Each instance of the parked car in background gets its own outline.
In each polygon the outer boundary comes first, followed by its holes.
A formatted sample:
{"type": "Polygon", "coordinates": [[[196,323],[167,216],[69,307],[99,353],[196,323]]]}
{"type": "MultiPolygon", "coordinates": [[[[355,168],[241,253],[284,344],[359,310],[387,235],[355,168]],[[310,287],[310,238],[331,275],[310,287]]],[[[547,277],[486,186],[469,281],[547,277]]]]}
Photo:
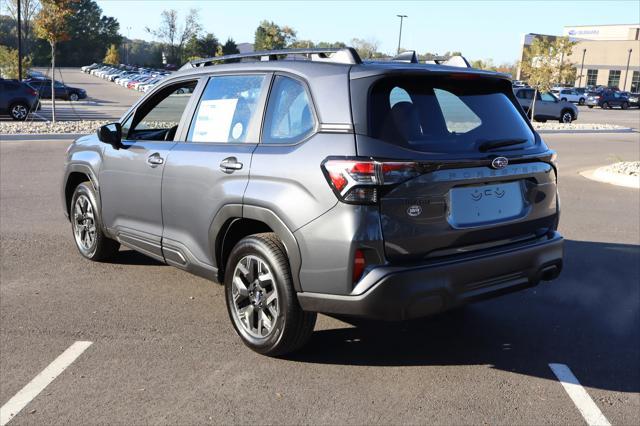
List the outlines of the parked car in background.
{"type": "Polygon", "coordinates": [[[640,95],[640,93],[628,93],[628,97],[629,105],[630,106],[640,107],[639,99],[640,95]]]}
{"type": "Polygon", "coordinates": [[[512,83],[512,85],[514,88],[519,87],[526,87],[526,84],[523,82],[519,80],[513,80],[512,83]]]}
{"type": "MultiPolygon", "coordinates": [[[[85,90],[77,87],[68,86],[61,82],[55,80],[54,84],[55,94],[55,98],[72,101],[76,101],[87,98],[87,94],[85,90]]],[[[37,79],[28,79],[24,81],[38,91],[42,99],[51,99],[51,80],[39,78],[37,79]]]]}
{"type": "Polygon", "coordinates": [[[556,87],[551,89],[551,93],[553,93],[556,97],[562,101],[566,101],[574,103],[578,103],[580,105],[584,105],[586,98],[584,94],[580,94],[575,89],[571,88],[556,87]]]}
{"type": "Polygon", "coordinates": [[[621,92],[610,90],[604,90],[597,92],[593,92],[587,95],[586,104],[590,109],[597,106],[603,109],[607,109],[615,107],[618,107],[622,109],[627,109],[630,105],[629,98],[621,92]]]}
{"type": "Polygon", "coordinates": [[[23,82],[16,80],[8,80],[0,78],[0,115],[8,115],[14,120],[23,121],[28,117],[29,113],[36,110],[39,104],[39,94],[34,88],[23,82]]]}
{"type": "MultiPolygon", "coordinates": [[[[535,121],[544,122],[548,120],[557,120],[562,123],[570,123],[578,119],[578,108],[570,102],[561,100],[556,97],[551,93],[547,92],[543,93],[538,92],[535,104],[535,121]]],[[[533,98],[535,90],[531,88],[515,88],[514,93],[518,101],[529,117],[531,117],[531,110],[533,98]]]]}
{"type": "Polygon", "coordinates": [[[92,63],[94,64],[83,66],[81,67],[81,71],[85,73],[89,73],[92,70],[100,67],[103,64],[96,63],[92,63]]]}

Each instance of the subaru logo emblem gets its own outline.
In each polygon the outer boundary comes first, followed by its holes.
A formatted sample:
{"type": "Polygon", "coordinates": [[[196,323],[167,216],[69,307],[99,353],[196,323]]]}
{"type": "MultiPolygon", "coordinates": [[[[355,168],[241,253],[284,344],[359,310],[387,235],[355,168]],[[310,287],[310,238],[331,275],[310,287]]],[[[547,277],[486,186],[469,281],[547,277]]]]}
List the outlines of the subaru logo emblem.
{"type": "Polygon", "coordinates": [[[407,214],[412,217],[416,217],[419,216],[422,212],[422,208],[418,205],[413,205],[407,208],[407,214]]]}
{"type": "Polygon", "coordinates": [[[504,157],[497,157],[492,160],[491,166],[495,169],[501,169],[505,168],[508,164],[508,159],[504,157]]]}

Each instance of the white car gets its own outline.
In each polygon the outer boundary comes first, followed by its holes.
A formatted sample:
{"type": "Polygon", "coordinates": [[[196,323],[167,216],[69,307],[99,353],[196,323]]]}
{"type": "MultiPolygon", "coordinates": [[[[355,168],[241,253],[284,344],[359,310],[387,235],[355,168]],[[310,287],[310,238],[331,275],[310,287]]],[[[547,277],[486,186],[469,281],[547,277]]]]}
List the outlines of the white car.
{"type": "Polygon", "coordinates": [[[584,105],[586,98],[585,94],[583,92],[582,94],[571,88],[565,88],[558,87],[550,89],[552,93],[558,98],[563,101],[569,101],[567,102],[577,103],[580,105],[584,105]]]}

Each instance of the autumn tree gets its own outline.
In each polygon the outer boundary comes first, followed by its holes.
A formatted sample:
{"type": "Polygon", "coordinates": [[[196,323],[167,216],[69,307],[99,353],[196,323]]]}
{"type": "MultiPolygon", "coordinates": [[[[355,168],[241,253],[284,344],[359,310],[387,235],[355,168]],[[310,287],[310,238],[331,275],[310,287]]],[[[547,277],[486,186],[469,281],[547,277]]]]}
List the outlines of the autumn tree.
{"type": "Polygon", "coordinates": [[[107,52],[103,60],[104,63],[113,65],[117,65],[120,63],[119,52],[117,46],[114,44],[112,44],[107,51],[107,52]]]}
{"type": "Polygon", "coordinates": [[[255,32],[254,47],[255,51],[266,50],[273,50],[282,49],[286,47],[290,44],[295,41],[296,33],[293,29],[287,26],[281,27],[273,22],[265,20],[263,20],[257,28],[255,32]]]}
{"type": "Polygon", "coordinates": [[[41,8],[35,19],[35,26],[36,34],[50,44],[51,50],[51,64],[52,76],[51,81],[52,103],[52,120],[55,124],[55,67],[56,45],[61,42],[69,39],[68,24],[68,19],[73,12],[72,6],[73,0],[41,0],[41,8]]]}
{"type": "MultiPolygon", "coordinates": [[[[0,77],[7,79],[18,79],[18,53],[17,49],[10,49],[9,47],[0,45],[0,77]]],[[[31,60],[29,56],[24,56],[22,59],[22,68],[26,70],[31,66],[31,60]]]]}
{"type": "Polygon", "coordinates": [[[535,116],[535,106],[537,97],[539,92],[545,92],[550,90],[554,84],[564,81],[573,75],[575,78],[575,70],[569,60],[575,42],[570,41],[569,37],[559,37],[555,38],[543,37],[538,37],[533,40],[532,44],[525,49],[524,54],[524,58],[521,64],[521,68],[522,74],[528,76],[528,84],[535,89],[530,114],[532,121],[535,116]]]}

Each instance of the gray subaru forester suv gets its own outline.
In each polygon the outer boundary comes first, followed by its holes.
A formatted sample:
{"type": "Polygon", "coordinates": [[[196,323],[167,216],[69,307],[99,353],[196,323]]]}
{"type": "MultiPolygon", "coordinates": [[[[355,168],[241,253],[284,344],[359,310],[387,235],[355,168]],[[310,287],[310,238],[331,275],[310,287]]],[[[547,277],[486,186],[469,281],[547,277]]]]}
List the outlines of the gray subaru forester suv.
{"type": "Polygon", "coordinates": [[[510,81],[505,75],[473,69],[412,61],[362,62],[353,49],[295,50],[234,55],[191,62],[166,79],[132,107],[119,122],[105,125],[96,134],[79,138],[68,149],[61,193],[80,254],[98,262],[115,255],[121,244],[176,267],[224,284],[229,318],[243,342],[257,352],[273,356],[284,355],[301,347],[312,334],[317,312],[391,320],[423,317],[472,301],[526,288],[557,277],[562,267],[563,239],[557,232],[559,213],[555,156],[535,132],[513,94],[510,81]]]}

